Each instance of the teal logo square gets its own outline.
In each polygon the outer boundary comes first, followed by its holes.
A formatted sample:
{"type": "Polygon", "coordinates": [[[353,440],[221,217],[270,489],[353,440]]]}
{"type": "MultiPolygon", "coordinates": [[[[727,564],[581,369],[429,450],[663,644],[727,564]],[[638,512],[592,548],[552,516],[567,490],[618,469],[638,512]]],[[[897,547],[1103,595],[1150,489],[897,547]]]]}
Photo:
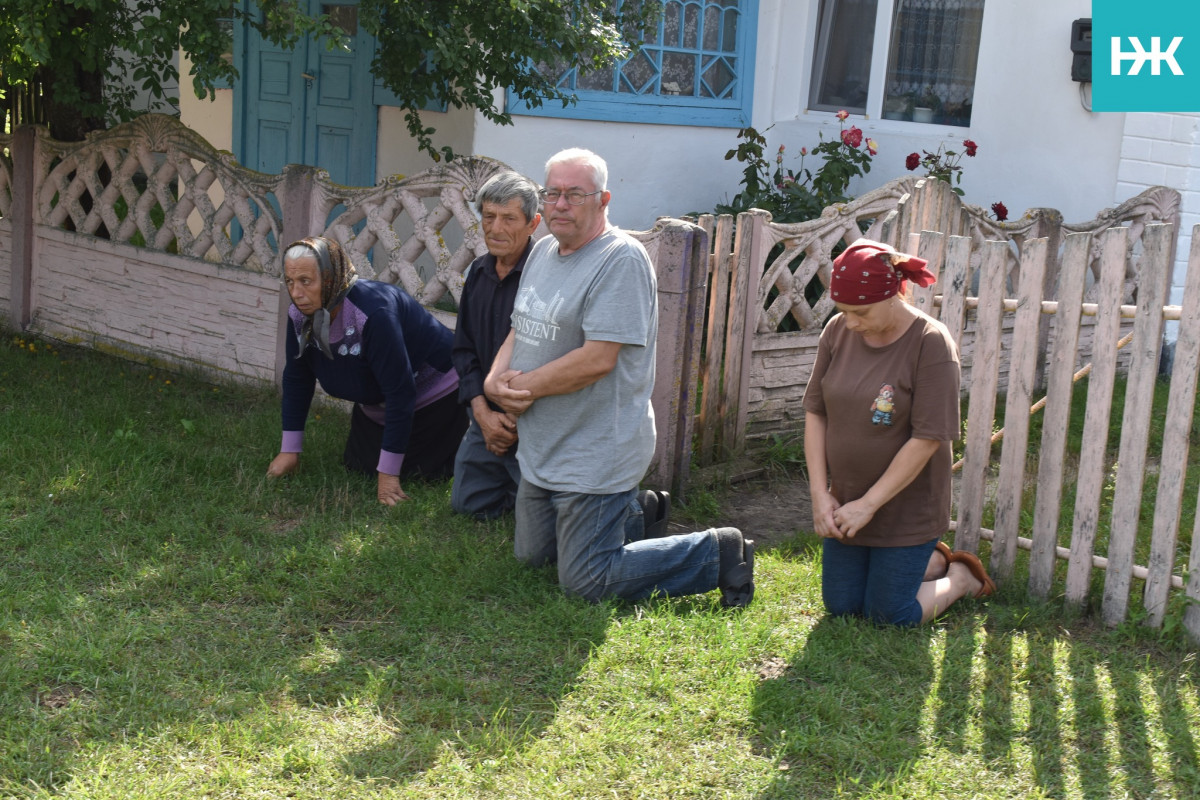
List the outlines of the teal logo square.
{"type": "Polygon", "coordinates": [[[1200,4],[1193,0],[1158,0],[1152,3],[1132,3],[1127,0],[1092,0],[1092,108],[1096,111],[1141,112],[1177,112],[1200,111],[1200,4]]]}

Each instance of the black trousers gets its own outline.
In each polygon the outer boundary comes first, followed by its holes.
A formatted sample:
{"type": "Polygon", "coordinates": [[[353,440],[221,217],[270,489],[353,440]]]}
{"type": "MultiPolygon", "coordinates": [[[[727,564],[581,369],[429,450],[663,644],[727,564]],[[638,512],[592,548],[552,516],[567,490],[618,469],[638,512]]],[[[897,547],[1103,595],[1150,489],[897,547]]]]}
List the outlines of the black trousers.
{"type": "MultiPolygon", "coordinates": [[[[444,397],[416,411],[414,415],[411,434],[400,473],[401,478],[418,478],[430,480],[442,480],[452,476],[456,452],[469,423],[465,407],[458,402],[457,392],[452,392],[444,397]]],[[[348,470],[376,477],[384,427],[369,419],[359,404],[355,404],[352,412],[350,432],[346,442],[343,460],[348,470]]]]}

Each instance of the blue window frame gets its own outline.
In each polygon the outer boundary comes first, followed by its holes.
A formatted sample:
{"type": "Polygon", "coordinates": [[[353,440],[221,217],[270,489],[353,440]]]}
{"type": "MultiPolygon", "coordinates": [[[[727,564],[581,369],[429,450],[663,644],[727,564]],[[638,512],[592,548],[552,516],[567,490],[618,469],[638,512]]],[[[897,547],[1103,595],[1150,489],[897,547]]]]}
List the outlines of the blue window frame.
{"type": "Polygon", "coordinates": [[[607,69],[581,75],[574,66],[551,65],[558,73],[557,87],[577,97],[577,102],[564,108],[559,102],[547,102],[537,109],[514,97],[508,102],[509,113],[548,117],[724,127],[742,127],[749,125],[751,114],[758,0],[663,0],[663,11],[656,31],[651,32],[639,53],[607,69]]]}

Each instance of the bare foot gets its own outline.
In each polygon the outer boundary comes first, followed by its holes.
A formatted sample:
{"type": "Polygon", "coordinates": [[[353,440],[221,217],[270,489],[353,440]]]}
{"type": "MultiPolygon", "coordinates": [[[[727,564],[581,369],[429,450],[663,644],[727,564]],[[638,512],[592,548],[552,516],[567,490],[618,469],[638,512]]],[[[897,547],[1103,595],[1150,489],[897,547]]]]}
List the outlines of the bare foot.
{"type": "Polygon", "coordinates": [[[984,583],[973,575],[972,571],[964,564],[960,562],[954,562],[949,565],[946,574],[954,586],[965,588],[961,596],[976,597],[984,587],[984,583]]]}
{"type": "Polygon", "coordinates": [[[927,568],[924,574],[923,581],[930,581],[939,579],[945,577],[948,572],[949,562],[940,550],[935,550],[931,555],[927,568]]]}

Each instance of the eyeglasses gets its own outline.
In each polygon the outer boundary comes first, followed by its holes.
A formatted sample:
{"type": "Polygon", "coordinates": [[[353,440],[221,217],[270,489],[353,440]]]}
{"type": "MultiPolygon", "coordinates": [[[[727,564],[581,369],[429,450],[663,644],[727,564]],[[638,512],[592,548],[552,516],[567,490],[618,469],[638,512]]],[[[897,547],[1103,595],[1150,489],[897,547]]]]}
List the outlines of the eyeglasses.
{"type": "Polygon", "coordinates": [[[538,196],[546,205],[553,205],[557,203],[559,199],[565,195],[567,202],[571,205],[578,206],[583,204],[587,197],[600,194],[602,190],[595,191],[586,193],[581,191],[575,190],[564,192],[557,190],[542,189],[538,191],[538,196]]]}

